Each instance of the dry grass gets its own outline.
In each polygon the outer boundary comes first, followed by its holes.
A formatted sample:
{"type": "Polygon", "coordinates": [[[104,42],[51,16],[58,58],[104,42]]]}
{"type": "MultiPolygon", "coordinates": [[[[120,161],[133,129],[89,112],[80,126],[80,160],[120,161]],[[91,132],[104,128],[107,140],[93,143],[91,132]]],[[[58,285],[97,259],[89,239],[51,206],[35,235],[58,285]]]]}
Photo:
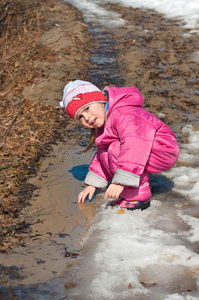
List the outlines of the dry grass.
{"type": "Polygon", "coordinates": [[[0,97],[1,104],[0,109],[0,207],[0,235],[1,239],[8,233],[14,233],[20,227],[26,224],[19,224],[18,215],[22,208],[26,203],[27,199],[30,199],[33,187],[27,184],[27,179],[29,175],[35,173],[39,164],[39,158],[46,155],[51,147],[51,143],[57,139],[62,137],[62,132],[68,121],[67,117],[61,111],[49,106],[44,106],[39,100],[33,103],[28,100],[23,98],[22,93],[23,89],[30,84],[34,83],[34,80],[46,75],[45,70],[38,67],[34,67],[36,61],[53,61],[55,58],[55,54],[49,47],[45,47],[40,43],[39,39],[42,33],[48,29],[48,13],[53,1],[23,0],[8,1],[2,0],[0,4],[0,97]]]}

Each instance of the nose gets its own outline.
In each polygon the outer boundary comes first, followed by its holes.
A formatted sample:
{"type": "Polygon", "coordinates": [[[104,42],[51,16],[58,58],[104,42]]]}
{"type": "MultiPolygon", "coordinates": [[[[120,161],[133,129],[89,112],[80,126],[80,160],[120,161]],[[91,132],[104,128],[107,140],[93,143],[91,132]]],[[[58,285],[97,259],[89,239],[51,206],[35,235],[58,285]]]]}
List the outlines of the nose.
{"type": "Polygon", "coordinates": [[[90,117],[89,114],[90,113],[84,112],[84,118],[86,122],[88,122],[90,117]]]}

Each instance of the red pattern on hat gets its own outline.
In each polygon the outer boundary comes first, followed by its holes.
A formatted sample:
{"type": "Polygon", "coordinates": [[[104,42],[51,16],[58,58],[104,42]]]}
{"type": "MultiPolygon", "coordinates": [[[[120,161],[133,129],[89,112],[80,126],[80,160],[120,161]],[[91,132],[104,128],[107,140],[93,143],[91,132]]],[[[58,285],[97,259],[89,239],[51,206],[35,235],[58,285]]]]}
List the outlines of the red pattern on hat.
{"type": "Polygon", "coordinates": [[[108,102],[107,98],[106,98],[102,92],[101,92],[96,91],[92,92],[81,94],[76,95],[73,100],[71,100],[66,109],[66,111],[75,121],[75,115],[78,110],[82,107],[88,103],[93,102],[108,102]]]}

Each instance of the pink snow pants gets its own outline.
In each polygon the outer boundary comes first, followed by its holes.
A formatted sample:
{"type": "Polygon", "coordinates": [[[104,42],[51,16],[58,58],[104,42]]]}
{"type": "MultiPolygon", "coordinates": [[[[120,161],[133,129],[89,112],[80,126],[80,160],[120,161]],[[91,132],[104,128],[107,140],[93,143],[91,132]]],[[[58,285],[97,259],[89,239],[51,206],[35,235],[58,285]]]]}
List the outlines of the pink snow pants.
{"type": "MultiPolygon", "coordinates": [[[[151,189],[150,180],[147,174],[157,173],[165,171],[171,168],[177,161],[179,154],[179,147],[177,142],[175,138],[171,137],[171,139],[164,142],[164,138],[158,137],[157,139],[155,137],[150,155],[143,173],[140,177],[140,184],[138,188],[134,187],[125,187],[123,191],[120,196],[124,199],[128,201],[138,200],[143,201],[147,199],[151,196],[151,189]]],[[[118,147],[114,147],[115,150],[118,147]]],[[[113,155],[116,155],[115,151],[113,155]]]]}

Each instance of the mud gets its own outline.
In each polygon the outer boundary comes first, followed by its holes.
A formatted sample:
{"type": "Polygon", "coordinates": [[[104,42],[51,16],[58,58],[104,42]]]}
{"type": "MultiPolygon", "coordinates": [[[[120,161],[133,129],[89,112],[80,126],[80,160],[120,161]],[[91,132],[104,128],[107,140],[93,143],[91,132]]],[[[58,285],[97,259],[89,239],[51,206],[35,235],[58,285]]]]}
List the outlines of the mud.
{"type": "MultiPolygon", "coordinates": [[[[37,187],[37,190],[31,204],[24,209],[22,215],[25,222],[30,225],[29,232],[22,237],[25,239],[24,245],[19,248],[13,247],[12,252],[9,256],[9,262],[7,262],[7,266],[21,265],[23,271],[18,274],[21,283],[26,284],[40,283],[45,277],[45,280],[51,279],[60,273],[67,263],[67,259],[76,258],[80,253],[80,243],[82,235],[85,233],[93,217],[93,212],[92,207],[88,205],[85,207],[78,206],[76,196],[81,189],[83,184],[83,179],[87,171],[88,165],[88,160],[80,160],[83,164],[82,169],[79,163],[79,159],[72,155],[71,150],[74,145],[69,145],[57,144],[54,148],[49,157],[43,161],[38,175],[30,180],[29,183],[37,187]],[[77,184],[79,178],[82,184],[77,184]],[[80,166],[76,171],[75,166],[80,166]]],[[[3,263],[2,256],[1,263],[3,263]]]]}

